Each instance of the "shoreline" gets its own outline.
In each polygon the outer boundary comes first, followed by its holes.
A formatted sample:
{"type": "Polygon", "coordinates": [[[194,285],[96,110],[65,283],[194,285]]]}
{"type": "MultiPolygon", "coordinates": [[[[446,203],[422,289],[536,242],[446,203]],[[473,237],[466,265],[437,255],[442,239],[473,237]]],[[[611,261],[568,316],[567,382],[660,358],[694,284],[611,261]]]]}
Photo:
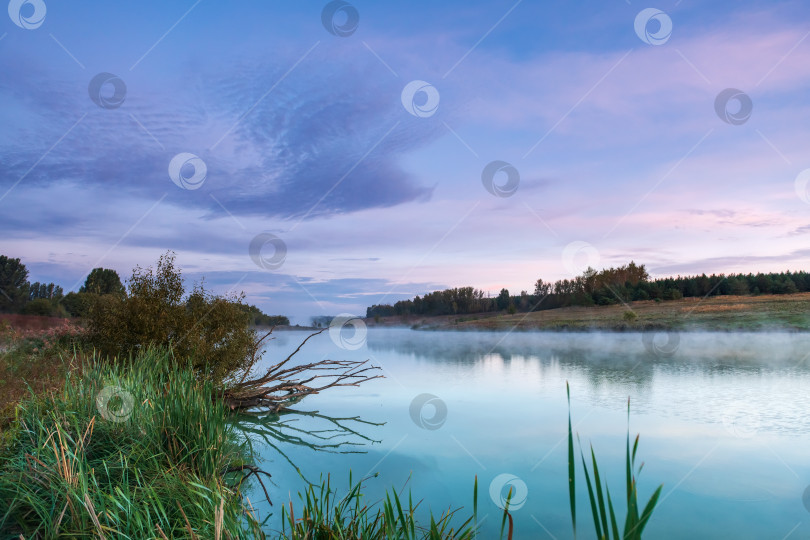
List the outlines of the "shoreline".
{"type": "Polygon", "coordinates": [[[613,332],[617,333],[658,331],[697,332],[767,332],[800,333],[810,332],[810,293],[798,293],[790,295],[716,296],[703,299],[691,298],[659,302],[651,301],[638,301],[623,305],[595,306],[573,306],[540,311],[515,313],[497,312],[457,315],[418,316],[414,315],[382,317],[363,319],[369,328],[390,327],[409,328],[415,330],[495,331],[582,332],[613,332]]]}

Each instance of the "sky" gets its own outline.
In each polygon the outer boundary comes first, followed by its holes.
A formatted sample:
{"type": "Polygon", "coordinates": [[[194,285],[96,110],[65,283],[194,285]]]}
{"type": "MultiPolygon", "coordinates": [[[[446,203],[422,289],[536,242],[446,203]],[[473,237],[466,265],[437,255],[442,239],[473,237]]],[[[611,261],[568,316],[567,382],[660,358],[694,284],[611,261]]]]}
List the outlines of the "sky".
{"type": "Polygon", "coordinates": [[[284,0],[133,2],[11,0],[0,30],[0,254],[22,258],[33,281],[52,281],[76,291],[93,267],[114,268],[124,279],[171,249],[189,282],[201,280],[217,294],[245,291],[247,302],[305,324],[310,316],[363,315],[366,307],[450,287],[471,286],[490,292],[532,290],[535,281],[571,278],[589,265],[598,268],[634,262],[646,265],[652,276],[810,269],[810,7],[803,0],[779,2],[665,0],[652,5],[635,0],[443,2],[298,1],[284,0]]]}

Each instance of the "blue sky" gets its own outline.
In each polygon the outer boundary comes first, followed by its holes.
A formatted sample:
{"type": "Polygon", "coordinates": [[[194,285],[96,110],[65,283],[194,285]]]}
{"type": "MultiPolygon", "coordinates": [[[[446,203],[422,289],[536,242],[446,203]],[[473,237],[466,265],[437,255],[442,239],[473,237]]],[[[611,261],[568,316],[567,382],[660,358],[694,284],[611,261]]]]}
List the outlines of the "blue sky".
{"type": "Polygon", "coordinates": [[[576,2],[265,2],[69,2],[13,0],[0,28],[0,253],[24,259],[34,280],[56,281],[70,290],[95,266],[114,268],[124,277],[172,249],[189,279],[204,279],[216,292],[245,291],[250,302],[305,323],[310,315],[363,314],[366,306],[452,286],[470,285],[494,292],[531,290],[534,280],[567,278],[584,267],[643,262],[653,274],[810,269],[810,200],[802,172],[810,167],[810,8],[801,2],[576,2]],[[516,189],[505,194],[506,168],[485,188],[481,172],[494,160],[511,165],[516,189]],[[716,106],[717,96],[731,87],[751,100],[750,116],[737,99],[716,106]],[[283,254],[268,243],[251,257],[249,245],[260,234],[281,240],[283,254]],[[168,166],[179,153],[198,157],[179,171],[172,180],[168,166]],[[359,17],[356,27],[345,29],[347,13],[359,17]],[[661,34],[660,20],[671,21],[672,33],[661,34]],[[644,13],[660,14],[645,24],[644,13]],[[123,102],[112,96],[117,83],[123,102]]]}

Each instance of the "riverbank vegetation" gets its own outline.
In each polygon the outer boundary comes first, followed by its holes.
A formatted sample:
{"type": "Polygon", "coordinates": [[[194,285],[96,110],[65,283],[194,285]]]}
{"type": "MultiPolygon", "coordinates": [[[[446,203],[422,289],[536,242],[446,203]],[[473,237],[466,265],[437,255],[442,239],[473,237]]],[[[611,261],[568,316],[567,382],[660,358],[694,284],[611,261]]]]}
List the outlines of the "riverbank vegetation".
{"type": "MultiPolygon", "coordinates": [[[[19,258],[0,255],[0,314],[13,314],[82,319],[88,317],[96,306],[127,297],[127,290],[118,273],[114,269],[96,268],[90,272],[77,292],[71,291],[65,294],[63,287],[54,283],[29,282],[29,270],[19,258]]],[[[290,324],[289,318],[282,315],[267,315],[255,306],[240,302],[239,307],[247,314],[250,325],[258,327],[286,326],[290,324]]],[[[137,268],[136,273],[146,271],[137,268]]]]}
{"type": "Polygon", "coordinates": [[[495,312],[466,315],[386,317],[367,321],[368,325],[406,326],[424,329],[481,330],[605,331],[810,331],[810,293],[797,293],[792,295],[714,296],[703,299],[694,297],[664,302],[636,301],[623,305],[595,306],[576,306],[522,313],[495,312]]]}
{"type": "Polygon", "coordinates": [[[801,292],[810,292],[810,273],[800,272],[686,276],[651,279],[644,265],[637,265],[631,261],[628,265],[598,271],[590,267],[579,276],[550,283],[538,278],[531,293],[525,290],[514,296],[506,289],[502,289],[497,297],[490,297],[483,291],[468,286],[431,292],[413,299],[400,301],[393,304],[375,305],[367,308],[366,317],[468,315],[500,312],[519,313],[548,310],[564,307],[621,305],[637,301],[670,301],[685,298],[699,298],[721,296],[789,295],[801,292]]]}

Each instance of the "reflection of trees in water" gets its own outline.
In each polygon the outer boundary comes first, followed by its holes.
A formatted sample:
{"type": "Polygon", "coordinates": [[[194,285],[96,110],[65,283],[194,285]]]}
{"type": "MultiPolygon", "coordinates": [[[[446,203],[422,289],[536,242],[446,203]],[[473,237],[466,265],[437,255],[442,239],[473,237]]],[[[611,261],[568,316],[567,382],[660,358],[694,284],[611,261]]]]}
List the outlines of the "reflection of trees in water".
{"type": "Polygon", "coordinates": [[[313,451],[342,454],[365,453],[361,448],[366,445],[381,442],[364,434],[361,429],[371,427],[378,427],[385,424],[364,420],[358,416],[348,417],[332,417],[316,411],[307,411],[287,409],[275,414],[246,412],[238,414],[235,421],[237,426],[246,436],[246,441],[253,456],[258,456],[254,443],[261,442],[272,448],[288,462],[306,482],[310,482],[303,475],[300,469],[291,458],[280,446],[286,444],[308,448],[313,451]],[[303,421],[311,421],[322,424],[322,428],[303,425],[303,421]]]}
{"type": "Polygon", "coordinates": [[[810,336],[801,334],[729,333],[689,333],[673,334],[678,344],[670,351],[660,345],[657,351],[650,347],[650,337],[665,344],[668,336],[663,332],[648,336],[646,347],[642,333],[457,332],[390,330],[371,330],[366,340],[372,352],[391,352],[433,362],[463,366],[472,366],[498,358],[507,366],[514,361],[535,361],[540,372],[557,366],[580,373],[594,386],[614,385],[643,388],[650,384],[655,373],[688,373],[706,376],[758,374],[789,369],[810,373],[810,359],[804,359],[810,349],[810,336]]]}
{"type": "Polygon", "coordinates": [[[645,348],[641,333],[583,333],[503,332],[389,331],[371,329],[366,337],[370,351],[390,366],[400,358],[412,366],[411,359],[438,365],[455,366],[459,372],[487,372],[490,365],[502,369],[508,381],[510,367],[521,374],[535,372],[540,380],[566,378],[584,381],[591,391],[578,395],[592,406],[608,409],[622,408],[627,395],[633,395],[633,410],[717,426],[719,433],[733,433],[741,418],[763,432],[810,433],[810,417],[804,413],[810,406],[810,396],[804,389],[810,376],[810,334],[788,333],[680,333],[678,347],[670,357],[645,348]],[[653,390],[657,387],[669,393],[664,397],[653,390]]]}

